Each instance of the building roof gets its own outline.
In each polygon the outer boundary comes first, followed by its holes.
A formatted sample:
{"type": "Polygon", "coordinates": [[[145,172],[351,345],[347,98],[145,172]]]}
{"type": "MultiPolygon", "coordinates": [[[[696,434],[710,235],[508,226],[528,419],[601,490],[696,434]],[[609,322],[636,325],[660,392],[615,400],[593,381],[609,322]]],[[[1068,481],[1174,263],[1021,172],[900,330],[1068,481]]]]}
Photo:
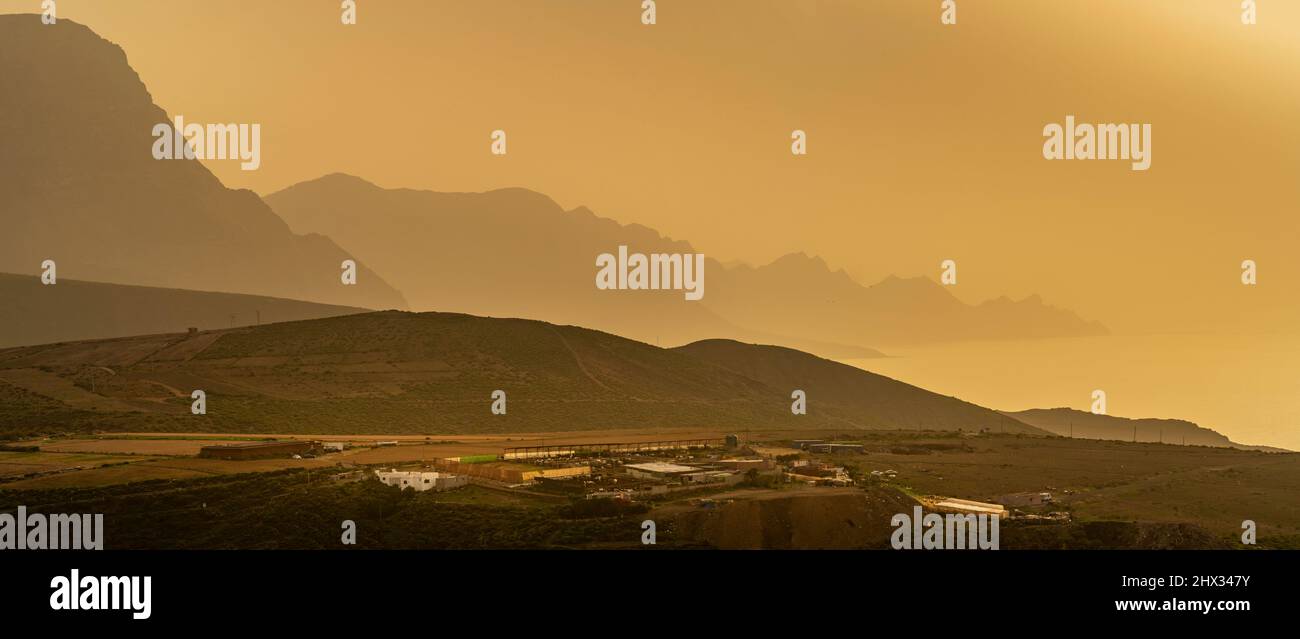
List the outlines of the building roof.
{"type": "Polygon", "coordinates": [[[675,474],[700,471],[702,469],[691,467],[668,463],[657,462],[628,464],[624,467],[648,472],[666,474],[675,474]]]}
{"type": "Polygon", "coordinates": [[[408,477],[429,478],[452,477],[455,475],[446,473],[442,473],[434,471],[404,471],[394,470],[388,471],[376,470],[375,474],[381,477],[408,477]]]}
{"type": "Polygon", "coordinates": [[[993,514],[1004,515],[1007,511],[1002,505],[993,503],[987,503],[955,498],[946,498],[933,504],[933,508],[951,510],[959,512],[993,514]]]}

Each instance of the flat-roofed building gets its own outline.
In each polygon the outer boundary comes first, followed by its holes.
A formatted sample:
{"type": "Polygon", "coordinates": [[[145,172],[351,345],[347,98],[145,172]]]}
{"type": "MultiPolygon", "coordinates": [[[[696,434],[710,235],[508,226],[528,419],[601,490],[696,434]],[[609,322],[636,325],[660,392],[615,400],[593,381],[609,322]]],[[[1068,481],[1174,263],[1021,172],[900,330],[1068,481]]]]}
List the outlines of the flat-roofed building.
{"type": "Polygon", "coordinates": [[[713,464],[717,466],[730,469],[744,471],[751,469],[757,469],[761,471],[775,469],[775,465],[771,460],[763,459],[722,459],[713,464]]]}
{"type": "Polygon", "coordinates": [[[591,475],[591,466],[551,467],[532,466],[515,462],[501,461],[468,462],[463,458],[443,458],[434,460],[433,465],[438,470],[488,479],[513,484],[529,483],[538,479],[563,479],[591,475]]]}
{"type": "Polygon", "coordinates": [[[931,504],[932,509],[942,512],[950,512],[962,514],[987,514],[1005,517],[1007,512],[1004,506],[994,503],[988,503],[955,498],[940,498],[931,504]]]}
{"type": "Polygon", "coordinates": [[[404,490],[411,489],[419,492],[430,491],[443,491],[467,485],[468,481],[467,476],[435,472],[401,471],[394,470],[388,471],[375,470],[375,476],[386,485],[399,487],[404,490]]]}
{"type": "Polygon", "coordinates": [[[319,449],[319,443],[311,441],[280,441],[278,442],[250,442],[222,445],[204,446],[200,448],[199,457],[206,458],[232,460],[238,460],[283,457],[290,457],[310,453],[319,449]]]}
{"type": "Polygon", "coordinates": [[[681,479],[690,474],[703,472],[703,469],[694,467],[662,462],[646,462],[648,463],[628,464],[624,465],[624,469],[633,477],[644,479],[681,479]]]}

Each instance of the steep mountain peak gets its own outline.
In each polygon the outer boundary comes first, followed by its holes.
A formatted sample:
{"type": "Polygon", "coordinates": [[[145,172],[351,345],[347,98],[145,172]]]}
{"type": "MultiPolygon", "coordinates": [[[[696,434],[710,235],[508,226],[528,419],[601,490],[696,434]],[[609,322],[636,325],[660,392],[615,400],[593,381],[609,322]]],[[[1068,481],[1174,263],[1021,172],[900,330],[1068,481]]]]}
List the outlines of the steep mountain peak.
{"type": "Polygon", "coordinates": [[[1043,299],[1040,294],[1034,293],[1026,296],[1018,300],[1006,295],[1002,295],[982,302],[981,305],[1025,306],[1052,308],[1043,299]]]}
{"type": "Polygon", "coordinates": [[[155,126],[175,121],[152,98],[121,48],[72,20],[61,19],[54,25],[43,25],[37,15],[0,15],[0,114],[0,138],[4,144],[5,170],[0,173],[0,221],[11,232],[0,234],[0,271],[29,273],[46,258],[56,260],[60,277],[161,287],[256,294],[371,308],[405,307],[405,300],[377,275],[360,265],[356,286],[340,286],[340,263],[351,256],[327,238],[298,236],[252,191],[226,188],[199,159],[154,159],[155,126]]]}
{"type": "Polygon", "coordinates": [[[759,271],[812,278],[831,277],[833,282],[838,285],[850,284],[857,286],[856,282],[844,269],[832,270],[828,263],[820,255],[811,255],[802,251],[798,251],[786,254],[757,269],[759,271]]]}
{"type": "Polygon", "coordinates": [[[928,277],[919,275],[910,277],[902,277],[895,274],[889,274],[868,288],[873,288],[878,287],[883,288],[912,289],[918,290],[931,289],[943,290],[941,285],[928,277]]]}
{"type": "Polygon", "coordinates": [[[563,208],[549,196],[534,190],[522,187],[506,187],[487,191],[482,194],[488,198],[503,205],[515,207],[525,211],[553,214],[564,212],[563,208]]]}
{"type": "Polygon", "coordinates": [[[670,237],[649,226],[602,217],[585,205],[562,211],[546,196],[522,189],[506,189],[484,193],[456,193],[380,191],[351,201],[289,188],[266,199],[298,231],[318,230],[343,239],[395,280],[417,308],[466,310],[491,315],[516,315],[587,325],[657,342],[669,334],[696,339],[710,335],[774,341],[821,351],[808,341],[812,336],[832,344],[853,345],[1071,335],[1091,331],[1069,313],[1040,312],[1039,306],[975,308],[960,301],[932,278],[891,276],[867,288],[842,269],[834,270],[823,257],[802,250],[785,254],[759,267],[707,259],[708,293],[700,305],[668,304],[668,296],[647,295],[611,297],[591,286],[591,258],[625,245],[635,252],[696,253],[690,243],[670,237]],[[450,269],[480,248],[485,236],[510,249],[511,260],[498,260],[499,269],[480,271],[476,282],[430,281],[425,273],[450,269]],[[528,263],[524,270],[511,263],[528,263]]]}
{"type": "Polygon", "coordinates": [[[383,190],[381,187],[370,181],[358,176],[341,172],[333,172],[317,178],[300,183],[294,186],[311,185],[319,185],[335,187],[344,187],[383,190]]]}
{"type": "Polygon", "coordinates": [[[830,270],[822,256],[810,255],[806,252],[802,251],[796,251],[781,256],[769,263],[768,266],[773,267],[793,267],[791,266],[818,268],[830,270]]]}
{"type": "Polygon", "coordinates": [[[352,197],[382,196],[386,194],[396,194],[411,195],[422,198],[438,198],[465,201],[472,198],[480,198],[491,205],[514,211],[557,213],[563,210],[552,198],[542,193],[523,187],[505,187],[479,192],[444,192],[418,188],[390,188],[381,186],[365,178],[342,172],[334,172],[309,180],[303,181],[267,195],[267,199],[283,199],[286,194],[303,197],[328,197],[345,194],[352,197]]]}
{"type": "Polygon", "coordinates": [[[965,305],[940,284],[925,276],[903,277],[892,274],[865,288],[866,293],[876,299],[888,300],[895,304],[916,305],[931,312],[941,309],[949,309],[965,305]]]}

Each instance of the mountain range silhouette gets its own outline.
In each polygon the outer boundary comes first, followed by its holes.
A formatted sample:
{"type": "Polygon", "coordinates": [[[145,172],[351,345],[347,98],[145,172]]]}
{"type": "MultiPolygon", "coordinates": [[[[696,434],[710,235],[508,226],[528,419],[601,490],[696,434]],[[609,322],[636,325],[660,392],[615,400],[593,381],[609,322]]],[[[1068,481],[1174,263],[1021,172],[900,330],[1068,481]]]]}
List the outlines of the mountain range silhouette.
{"type": "Polygon", "coordinates": [[[55,260],[58,276],[80,280],[265,295],[368,308],[406,308],[404,297],[361,263],[357,286],[340,285],[340,263],[352,256],[328,238],[317,234],[295,234],[253,191],[228,189],[199,161],[156,161],[151,154],[154,125],[173,121],[168,113],[154,103],[143,82],[128,64],[123,50],[70,19],[44,26],[36,15],[0,15],[0,138],[4,145],[4,170],[0,172],[0,271],[36,275],[43,260],[55,260]]]}
{"type": "Polygon", "coordinates": [[[695,253],[696,247],[639,224],[621,224],[580,207],[567,211],[543,194],[516,188],[477,193],[445,193],[407,189],[384,189],[353,175],[333,174],[266,195],[265,200],[297,232],[317,232],[337,239],[391,279],[417,310],[448,310],[494,316],[519,316],[566,324],[581,324],[648,342],[683,343],[714,337],[781,343],[826,355],[849,357],[844,351],[812,340],[861,347],[885,344],[1094,335],[1106,333],[1105,327],[1043,303],[1037,295],[1016,302],[1003,298],[969,306],[929,278],[891,278],[863,287],[843,271],[832,271],[821,258],[792,253],[763,266],[729,265],[706,257],[705,296],[698,302],[684,302],[680,293],[668,291],[601,291],[593,285],[595,255],[622,247],[642,253],[695,253]]]}

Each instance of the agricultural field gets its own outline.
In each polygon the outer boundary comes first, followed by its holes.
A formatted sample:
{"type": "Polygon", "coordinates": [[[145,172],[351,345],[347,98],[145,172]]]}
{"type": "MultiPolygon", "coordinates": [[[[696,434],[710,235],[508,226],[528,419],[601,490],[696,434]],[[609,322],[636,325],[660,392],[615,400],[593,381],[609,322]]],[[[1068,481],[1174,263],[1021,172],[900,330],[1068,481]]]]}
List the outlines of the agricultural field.
{"type": "Polygon", "coordinates": [[[178,440],[166,439],[146,440],[98,439],[69,439],[65,440],[55,440],[40,445],[42,452],[65,453],[92,453],[130,455],[147,455],[192,456],[197,455],[201,447],[215,442],[207,442],[199,440],[178,440]]]}
{"type": "Polygon", "coordinates": [[[578,444],[609,441],[638,442],[671,439],[722,438],[722,432],[690,430],[656,430],[651,432],[593,431],[521,434],[429,436],[237,434],[233,433],[117,433],[92,437],[80,436],[32,438],[15,441],[12,446],[40,448],[40,453],[0,452],[0,488],[35,489],[98,486],[154,480],[168,480],[247,472],[263,472],[294,468],[321,468],[344,464],[361,466],[429,463],[438,458],[499,454],[508,446],[578,444]],[[258,441],[284,439],[343,441],[354,447],[314,459],[267,459],[234,461],[196,458],[200,447],[245,441],[258,441]],[[374,447],[376,441],[398,441],[398,446],[374,447]]]}
{"type": "Polygon", "coordinates": [[[86,469],[95,469],[108,465],[119,465],[137,461],[111,455],[76,453],[72,454],[42,452],[0,452],[0,479],[37,473],[65,473],[86,469]]]}
{"type": "MultiPolygon", "coordinates": [[[[1051,492],[1053,503],[1026,512],[1067,512],[1068,524],[1032,525],[1010,519],[1004,528],[1005,547],[1156,547],[1233,548],[1243,519],[1257,522],[1261,548],[1300,548],[1300,455],[1235,449],[976,433],[847,431],[754,431],[740,436],[755,453],[780,458],[798,457],[844,466],[857,481],[857,487],[827,489],[791,484],[744,487],[711,487],[655,498],[646,505],[661,522],[661,546],[740,548],[887,548],[888,516],[927,498],[939,496],[991,501],[1010,493],[1051,492]],[[810,437],[863,445],[863,453],[817,454],[791,449],[789,439],[810,437]],[[699,508],[700,499],[722,504],[717,511],[699,508]],[[888,479],[871,471],[894,471],[888,479]]],[[[320,481],[345,470],[384,467],[422,468],[437,458],[497,454],[511,446],[624,442],[721,437],[723,432],[690,430],[640,432],[619,430],[489,435],[392,436],[334,435],[321,438],[351,442],[353,448],[312,459],[215,460],[194,457],[200,445],[273,439],[274,435],[136,433],[23,440],[16,445],[40,447],[40,452],[0,452],[0,494],[29,503],[59,503],[69,495],[109,496],[152,508],[150,495],[171,486],[182,494],[194,487],[214,487],[251,478],[299,477],[304,485],[333,491],[320,481]],[[380,438],[398,441],[396,446],[373,447],[380,438]]],[[[484,508],[497,521],[539,522],[537,512],[558,507],[568,498],[474,485],[459,491],[420,495],[416,513],[445,507],[484,508]]],[[[465,542],[391,529],[381,547],[454,547],[465,542]]],[[[561,528],[548,527],[538,546],[510,537],[506,547],[542,547],[565,537],[561,528]]],[[[283,547],[321,543],[290,536],[283,547]]],[[[611,538],[591,539],[595,547],[618,546],[611,538]]],[[[483,539],[509,538],[479,527],[483,539]]],[[[202,542],[188,538],[168,541],[184,547],[202,542]]]]}

